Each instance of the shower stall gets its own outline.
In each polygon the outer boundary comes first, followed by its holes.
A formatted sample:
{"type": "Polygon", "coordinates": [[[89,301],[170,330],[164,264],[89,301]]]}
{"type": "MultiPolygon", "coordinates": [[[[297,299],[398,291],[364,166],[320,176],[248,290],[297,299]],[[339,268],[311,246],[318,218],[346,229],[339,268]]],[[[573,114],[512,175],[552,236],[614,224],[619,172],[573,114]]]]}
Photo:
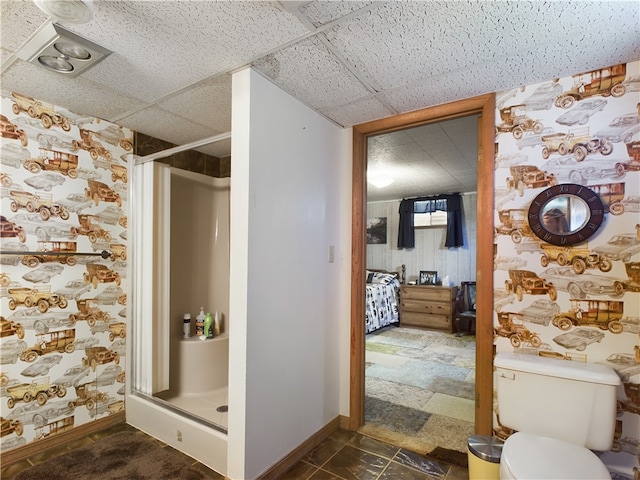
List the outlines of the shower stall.
{"type": "Polygon", "coordinates": [[[135,166],[133,178],[135,198],[133,202],[134,234],[133,304],[130,312],[132,337],[129,348],[133,364],[128,367],[127,422],[207,465],[221,474],[226,474],[228,412],[229,320],[229,217],[230,179],[211,177],[170,167],[156,162],[149,161],[135,166]],[[190,312],[193,323],[202,306],[205,312],[217,313],[221,321],[221,333],[213,339],[201,340],[195,335],[195,322],[190,339],[183,336],[183,315],[190,312]]]}

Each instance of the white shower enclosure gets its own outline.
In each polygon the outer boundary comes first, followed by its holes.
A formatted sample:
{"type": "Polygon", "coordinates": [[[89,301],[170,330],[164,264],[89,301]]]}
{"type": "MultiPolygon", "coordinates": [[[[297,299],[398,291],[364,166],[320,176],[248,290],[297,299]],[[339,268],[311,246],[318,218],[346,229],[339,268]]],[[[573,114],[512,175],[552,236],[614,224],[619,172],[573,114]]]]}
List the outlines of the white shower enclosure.
{"type": "Polygon", "coordinates": [[[220,179],[177,169],[152,161],[134,166],[132,214],[134,221],[133,300],[130,312],[130,357],[134,360],[128,368],[126,415],[129,423],[203,463],[222,474],[226,475],[229,341],[229,208],[230,178],[220,179]],[[199,340],[195,335],[195,323],[190,340],[183,337],[183,315],[188,312],[194,320],[201,307],[213,314],[217,312],[222,321],[222,333],[213,340],[199,340]]]}

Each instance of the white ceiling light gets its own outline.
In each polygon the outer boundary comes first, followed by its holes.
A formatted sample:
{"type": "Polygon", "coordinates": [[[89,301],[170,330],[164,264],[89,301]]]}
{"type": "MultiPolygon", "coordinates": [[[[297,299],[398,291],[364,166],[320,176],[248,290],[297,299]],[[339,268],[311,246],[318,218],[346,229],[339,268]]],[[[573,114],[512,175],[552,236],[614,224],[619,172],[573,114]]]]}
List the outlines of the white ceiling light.
{"type": "Polygon", "coordinates": [[[394,179],[388,175],[377,173],[379,174],[367,174],[367,181],[377,188],[383,188],[393,183],[394,179]]]}
{"type": "Polygon", "coordinates": [[[92,0],[34,0],[35,5],[56,21],[68,23],[88,23],[93,17],[93,4],[92,0]]]}
{"type": "Polygon", "coordinates": [[[74,33],[67,30],[58,24],[47,22],[16,52],[17,58],[42,66],[51,70],[74,78],[112,53],[112,52],[74,33]]]}

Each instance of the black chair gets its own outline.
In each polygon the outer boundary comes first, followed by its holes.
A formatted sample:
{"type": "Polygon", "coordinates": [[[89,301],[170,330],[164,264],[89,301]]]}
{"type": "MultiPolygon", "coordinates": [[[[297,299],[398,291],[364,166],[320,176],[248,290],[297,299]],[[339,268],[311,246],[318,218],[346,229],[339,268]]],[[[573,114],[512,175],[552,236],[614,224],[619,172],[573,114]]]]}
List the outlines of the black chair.
{"type": "Polygon", "coordinates": [[[456,314],[455,318],[456,332],[456,336],[461,336],[465,334],[475,334],[476,320],[476,281],[472,282],[461,282],[456,299],[456,314]]]}

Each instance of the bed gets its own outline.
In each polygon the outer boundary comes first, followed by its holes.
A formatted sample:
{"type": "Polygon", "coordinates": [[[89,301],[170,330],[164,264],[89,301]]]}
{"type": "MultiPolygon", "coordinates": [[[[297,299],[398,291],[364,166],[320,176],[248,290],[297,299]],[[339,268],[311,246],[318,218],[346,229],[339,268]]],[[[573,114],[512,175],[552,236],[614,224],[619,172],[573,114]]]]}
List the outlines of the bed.
{"type": "Polygon", "coordinates": [[[399,323],[399,298],[400,286],[405,280],[405,265],[402,265],[400,272],[393,272],[381,270],[366,269],[365,320],[365,334],[367,334],[389,325],[399,323]]]}

